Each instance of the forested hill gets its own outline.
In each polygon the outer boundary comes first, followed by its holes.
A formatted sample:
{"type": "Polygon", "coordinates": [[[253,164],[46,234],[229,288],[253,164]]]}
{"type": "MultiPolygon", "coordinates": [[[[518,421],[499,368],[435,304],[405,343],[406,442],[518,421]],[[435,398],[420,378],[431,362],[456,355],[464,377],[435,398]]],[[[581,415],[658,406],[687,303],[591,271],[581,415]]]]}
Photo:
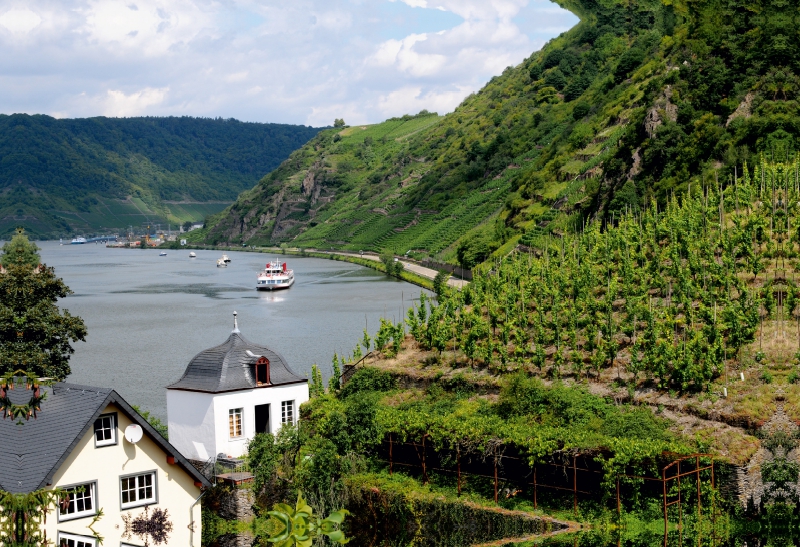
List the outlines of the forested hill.
{"type": "Polygon", "coordinates": [[[42,115],[0,115],[0,237],[20,225],[37,237],[55,237],[109,231],[145,224],[174,224],[202,220],[233,202],[242,190],[250,188],[266,173],[278,166],[292,152],[317,134],[318,128],[277,124],[245,123],[230,119],[208,119],[184,117],[169,117],[58,119],[42,115]]]}
{"type": "Polygon", "coordinates": [[[724,185],[734,176],[734,168],[761,151],[783,157],[796,149],[800,129],[797,96],[800,85],[800,57],[792,47],[800,37],[797,0],[728,1],[563,0],[562,5],[579,15],[582,21],[516,67],[510,67],[445,117],[423,114],[391,120],[378,125],[324,130],[212,222],[204,237],[209,241],[291,242],[295,245],[404,252],[412,250],[471,265],[494,252],[501,256],[518,246],[539,246],[540,239],[579,227],[593,219],[614,218],[627,209],[638,209],[654,198],[663,204],[672,193],[681,193],[691,184],[717,180],[724,185]]]}

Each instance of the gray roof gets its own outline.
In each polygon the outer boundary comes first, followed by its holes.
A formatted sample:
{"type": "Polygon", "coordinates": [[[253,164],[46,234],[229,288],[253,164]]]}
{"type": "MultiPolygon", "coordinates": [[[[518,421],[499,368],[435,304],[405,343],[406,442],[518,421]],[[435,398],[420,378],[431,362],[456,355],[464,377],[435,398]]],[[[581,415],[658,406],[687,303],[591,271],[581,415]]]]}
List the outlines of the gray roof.
{"type": "MultiPolygon", "coordinates": [[[[93,426],[95,420],[110,403],[114,404],[135,423],[139,424],[152,439],[168,455],[174,456],[177,463],[192,477],[206,486],[211,485],[196,469],[120,396],[114,390],[66,383],[58,383],[43,388],[47,395],[36,417],[18,424],[20,420],[0,419],[0,489],[13,493],[25,493],[37,490],[50,484],[54,475],[78,443],[93,426]]],[[[15,389],[7,392],[13,404],[26,404],[32,393],[22,389],[15,389]]]]}
{"type": "Polygon", "coordinates": [[[195,356],[190,362],[181,378],[176,382],[166,388],[216,393],[305,382],[308,380],[296,374],[280,354],[264,346],[254,344],[243,337],[236,328],[223,344],[203,351],[195,356]],[[262,356],[269,360],[270,386],[257,386],[254,375],[254,364],[262,356]]]}

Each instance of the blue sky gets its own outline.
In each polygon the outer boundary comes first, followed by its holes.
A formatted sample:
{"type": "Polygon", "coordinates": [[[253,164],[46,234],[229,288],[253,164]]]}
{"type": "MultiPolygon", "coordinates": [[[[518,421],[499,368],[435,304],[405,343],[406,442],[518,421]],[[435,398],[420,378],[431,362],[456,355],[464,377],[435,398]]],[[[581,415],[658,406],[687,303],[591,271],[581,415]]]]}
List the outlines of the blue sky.
{"type": "Polygon", "coordinates": [[[326,125],[341,116],[350,124],[375,123],[392,116],[426,109],[446,113],[505,67],[518,64],[549,39],[577,24],[577,17],[547,0],[301,0],[285,1],[227,0],[6,0],[0,4],[0,112],[43,113],[61,117],[160,115],[221,116],[250,121],[326,125]]]}

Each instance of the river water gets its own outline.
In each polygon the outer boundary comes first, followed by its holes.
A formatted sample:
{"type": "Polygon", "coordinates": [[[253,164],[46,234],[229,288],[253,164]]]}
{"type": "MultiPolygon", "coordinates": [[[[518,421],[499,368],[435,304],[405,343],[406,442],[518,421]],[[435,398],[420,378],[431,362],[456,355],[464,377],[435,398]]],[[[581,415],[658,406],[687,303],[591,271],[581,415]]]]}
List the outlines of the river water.
{"type": "Polygon", "coordinates": [[[296,281],[292,289],[271,293],[254,290],[256,274],[272,255],[242,252],[228,252],[232,261],[228,268],[216,268],[219,251],[196,251],[197,259],[188,258],[189,250],[168,250],[165,258],[153,250],[107,248],[102,244],[62,245],[56,242],[38,242],[43,262],[53,267],[75,293],[59,304],[84,320],[88,330],[86,342],[76,342],[69,382],[113,388],[131,402],[166,419],[166,386],[179,378],[194,354],[225,341],[232,330],[235,309],[243,336],[256,343],[263,344],[281,353],[298,374],[309,377],[312,363],[318,363],[326,379],[330,375],[333,352],[350,353],[361,338],[366,324],[371,336],[378,329],[380,316],[397,321],[412,301],[418,299],[421,288],[358,265],[316,258],[282,257],[295,272],[296,281]]]}

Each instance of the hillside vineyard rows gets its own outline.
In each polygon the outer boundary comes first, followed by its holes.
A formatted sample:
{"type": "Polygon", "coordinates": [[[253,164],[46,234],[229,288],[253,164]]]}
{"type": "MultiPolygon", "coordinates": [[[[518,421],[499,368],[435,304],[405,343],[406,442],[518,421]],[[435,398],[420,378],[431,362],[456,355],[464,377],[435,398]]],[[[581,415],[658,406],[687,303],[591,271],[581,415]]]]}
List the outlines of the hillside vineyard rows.
{"type": "MultiPolygon", "coordinates": [[[[712,180],[692,187],[685,196],[671,198],[662,211],[655,204],[637,213],[624,213],[605,224],[591,223],[583,231],[560,238],[540,238],[537,248],[527,253],[517,253],[482,270],[467,288],[440,296],[437,304],[422,305],[406,319],[412,334],[423,345],[440,351],[456,349],[473,365],[499,372],[522,369],[554,377],[596,378],[609,369],[624,383],[654,382],[659,388],[683,391],[708,390],[715,379],[733,371],[744,348],[755,341],[763,322],[777,322],[783,331],[797,332],[800,308],[800,261],[800,188],[797,159],[787,162],[761,162],[752,170],[745,164],[735,179],[721,185],[712,180]]],[[[788,352],[775,358],[787,364],[799,348],[795,343],[788,352]]]]}

